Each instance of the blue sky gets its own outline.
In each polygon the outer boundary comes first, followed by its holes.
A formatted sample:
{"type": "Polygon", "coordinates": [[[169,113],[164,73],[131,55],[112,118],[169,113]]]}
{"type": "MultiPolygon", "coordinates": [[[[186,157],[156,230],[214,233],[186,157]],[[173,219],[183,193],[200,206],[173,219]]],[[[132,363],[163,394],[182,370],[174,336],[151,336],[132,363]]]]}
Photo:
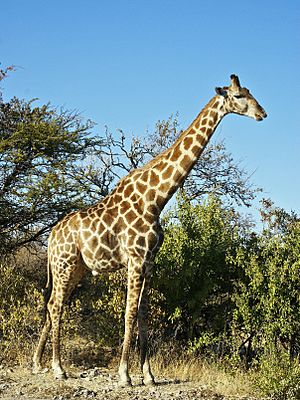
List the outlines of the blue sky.
{"type": "MultiPolygon", "coordinates": [[[[15,0],[11,2],[2,0],[0,19],[0,60],[2,67],[13,64],[18,66],[18,70],[2,83],[5,101],[14,96],[27,99],[37,98],[43,103],[50,101],[53,105],[79,110],[85,118],[90,118],[97,123],[96,130],[101,136],[106,124],[112,131],[121,127],[129,136],[143,135],[152,130],[157,120],[165,119],[178,111],[181,127],[185,128],[214,94],[214,87],[228,85],[231,72],[238,74],[243,85],[248,87],[268,113],[268,119],[259,123],[250,119],[232,115],[225,117],[215,134],[214,140],[225,140],[227,148],[237,160],[243,160],[244,168],[253,173],[252,181],[264,189],[263,196],[271,198],[277,206],[300,213],[299,161],[300,157],[300,100],[300,4],[296,1],[275,2],[270,0],[245,2],[239,1],[154,0],[150,1],[54,0],[15,0]]],[[[257,202],[251,211],[255,213],[257,202]]]]}

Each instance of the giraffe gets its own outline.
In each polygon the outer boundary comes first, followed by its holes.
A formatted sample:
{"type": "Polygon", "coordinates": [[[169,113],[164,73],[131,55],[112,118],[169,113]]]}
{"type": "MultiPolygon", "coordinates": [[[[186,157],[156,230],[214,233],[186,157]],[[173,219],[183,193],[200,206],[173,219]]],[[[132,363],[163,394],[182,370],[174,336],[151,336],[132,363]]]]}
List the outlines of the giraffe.
{"type": "Polygon", "coordinates": [[[185,179],[201,154],[219,123],[226,114],[233,113],[251,117],[258,121],[262,120],[268,115],[246,88],[241,87],[239,79],[236,75],[231,75],[231,82],[230,86],[216,88],[216,93],[191,124],[179,137],[172,146],[151,160],[142,167],[134,170],[120,180],[112,192],[98,203],[86,209],[71,213],[62,219],[53,229],[49,237],[48,252],[48,278],[46,289],[49,293],[46,303],[46,318],[33,359],[33,369],[35,373],[43,372],[41,361],[48,334],[52,328],[52,342],[53,352],[52,367],[55,377],[59,379],[67,378],[61,363],[60,348],[60,323],[64,303],[72,291],[89,270],[95,275],[104,272],[110,272],[127,267],[127,292],[125,316],[125,332],[119,370],[120,385],[132,385],[129,373],[129,352],[134,323],[137,318],[140,343],[140,361],[144,384],[155,384],[147,353],[148,344],[147,329],[148,289],[155,256],[163,240],[163,234],[159,221],[159,215],[168,201],[185,179]]]}

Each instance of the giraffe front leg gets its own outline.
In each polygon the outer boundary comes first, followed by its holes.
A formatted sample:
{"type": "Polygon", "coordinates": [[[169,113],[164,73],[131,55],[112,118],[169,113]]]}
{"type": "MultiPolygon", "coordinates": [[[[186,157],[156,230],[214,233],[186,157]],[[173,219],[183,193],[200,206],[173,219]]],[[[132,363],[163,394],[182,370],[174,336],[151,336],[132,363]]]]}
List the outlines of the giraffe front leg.
{"type": "Polygon", "coordinates": [[[138,314],[138,322],[140,345],[140,354],[141,370],[143,374],[143,383],[146,385],[155,385],[154,377],[151,371],[148,353],[148,294],[150,275],[146,274],[143,285],[139,307],[138,314]]]}
{"type": "Polygon", "coordinates": [[[127,298],[125,316],[125,330],[122,353],[121,359],[119,367],[119,372],[120,382],[121,386],[131,386],[131,380],[129,374],[129,358],[130,346],[132,337],[133,325],[136,319],[142,284],[143,279],[141,273],[141,267],[138,265],[134,265],[133,266],[131,262],[128,269],[128,279],[127,298]]]}

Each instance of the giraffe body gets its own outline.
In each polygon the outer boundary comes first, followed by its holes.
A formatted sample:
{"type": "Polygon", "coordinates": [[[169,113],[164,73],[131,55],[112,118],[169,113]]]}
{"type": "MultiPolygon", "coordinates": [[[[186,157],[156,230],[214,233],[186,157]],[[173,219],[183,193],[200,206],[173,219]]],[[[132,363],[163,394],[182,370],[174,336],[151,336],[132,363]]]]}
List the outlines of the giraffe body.
{"type": "Polygon", "coordinates": [[[221,119],[228,113],[235,113],[261,120],[266,117],[266,113],[246,88],[241,88],[238,77],[231,75],[231,86],[216,89],[217,93],[200,113],[187,130],[183,132],[173,145],[142,167],[132,171],[120,181],[112,192],[100,202],[87,209],[69,214],[54,227],[49,238],[48,251],[48,281],[47,286],[51,292],[47,305],[46,321],[33,359],[35,372],[42,371],[41,360],[48,333],[52,327],[53,360],[52,365],[56,378],[65,378],[65,373],[61,365],[60,352],[60,322],[64,302],[82,278],[89,270],[95,275],[104,272],[111,272],[125,267],[128,271],[128,283],[125,319],[125,333],[121,360],[119,370],[121,384],[131,384],[128,369],[129,350],[134,322],[137,316],[141,349],[141,367],[145,384],[154,384],[147,353],[148,342],[147,335],[147,318],[149,281],[155,256],[163,240],[163,234],[159,222],[159,216],[165,205],[187,176],[201,154],[221,119]]]}

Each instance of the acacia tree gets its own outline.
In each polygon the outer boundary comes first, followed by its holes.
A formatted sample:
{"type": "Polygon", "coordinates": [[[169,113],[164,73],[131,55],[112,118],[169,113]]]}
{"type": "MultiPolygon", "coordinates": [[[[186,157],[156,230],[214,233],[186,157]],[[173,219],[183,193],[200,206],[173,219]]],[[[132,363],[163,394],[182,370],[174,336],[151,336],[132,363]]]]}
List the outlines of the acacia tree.
{"type": "Polygon", "coordinates": [[[33,101],[26,102],[14,98],[7,103],[0,101],[0,216],[1,242],[2,252],[9,250],[30,242],[37,240],[55,224],[62,216],[71,211],[91,203],[95,197],[100,197],[107,194],[110,178],[106,172],[93,166],[91,158],[96,157],[103,140],[89,134],[93,125],[91,121],[83,122],[78,114],[52,108],[48,105],[33,108],[33,101]]]}
{"type": "MultiPolygon", "coordinates": [[[[16,69],[15,66],[12,65],[4,68],[0,68],[0,81],[1,81],[7,77],[9,73],[10,72],[15,70],[16,69]]],[[[1,92],[0,90],[0,94],[1,96],[1,92]]]]}

